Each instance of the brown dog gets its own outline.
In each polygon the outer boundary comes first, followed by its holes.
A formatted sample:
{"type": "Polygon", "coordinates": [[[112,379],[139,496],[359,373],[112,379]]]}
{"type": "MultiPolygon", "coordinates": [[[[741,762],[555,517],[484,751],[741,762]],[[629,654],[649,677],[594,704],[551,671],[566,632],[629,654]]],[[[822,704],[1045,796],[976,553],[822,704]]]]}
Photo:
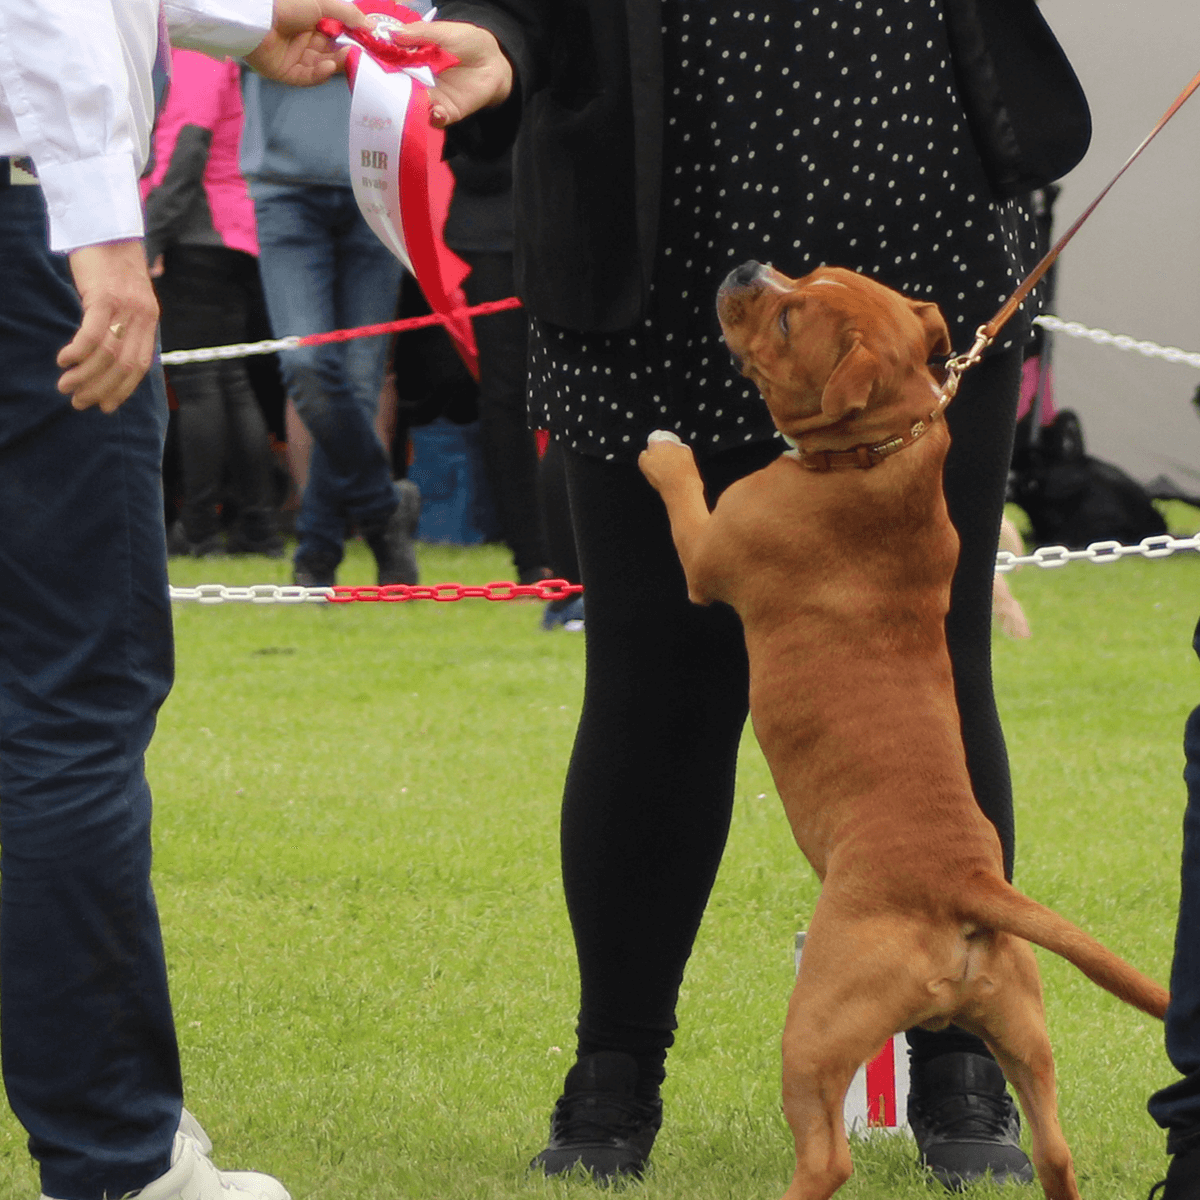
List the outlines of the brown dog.
{"type": "Polygon", "coordinates": [[[956,1023],[985,1039],[1017,1093],[1031,1133],[1033,1163],[1049,1198],[1078,1197],[1070,1154],[1058,1123],[1054,1072],[1031,941],[1063,956],[1116,996],[1161,1019],[1168,993],[1066,920],[1017,892],[1004,880],[999,837],[974,800],[964,754],[943,626],[959,544],[945,507],[940,478],[949,440],[928,358],[950,351],[946,327],[936,305],[915,302],[853,272],[823,268],[797,281],[750,262],[729,275],[719,293],[718,310],[728,346],[744,374],[758,386],[779,430],[796,448],[727,489],[710,514],[691,452],[671,434],[653,434],[640,460],[641,470],[663,497],[693,602],[729,602],[743,621],[750,662],[751,717],[797,841],[824,884],[808,933],[783,1037],[783,1104],[796,1144],[796,1171],[785,1200],[826,1200],[852,1173],[841,1108],[854,1071],[898,1031],[956,1023]]]}

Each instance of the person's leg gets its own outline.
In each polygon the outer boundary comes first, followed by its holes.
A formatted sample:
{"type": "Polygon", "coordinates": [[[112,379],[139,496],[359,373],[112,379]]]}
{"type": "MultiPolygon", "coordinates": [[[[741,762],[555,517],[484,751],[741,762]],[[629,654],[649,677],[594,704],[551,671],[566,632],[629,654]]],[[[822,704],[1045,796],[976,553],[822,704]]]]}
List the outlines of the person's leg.
{"type": "MultiPolygon", "coordinates": [[[[986,359],[965,375],[958,394],[946,412],[952,440],[943,478],[949,514],[961,540],[946,628],[969,774],[978,803],[1000,835],[1006,874],[1011,879],[1014,835],[1011,785],[1006,748],[992,685],[992,582],[1014,433],[1022,360],[1021,351],[1013,350],[986,359]]],[[[911,1093],[909,1114],[924,1161],[947,1186],[957,1187],[990,1171],[995,1175],[1031,1182],[1033,1169],[1017,1143],[1019,1125],[1016,1110],[1006,1091],[1003,1076],[983,1041],[954,1026],[937,1033],[916,1029],[909,1031],[911,1093]]]]}
{"type": "MultiPolygon", "coordinates": [[[[553,578],[581,583],[574,531],[572,526],[562,446],[552,438],[547,445],[538,467],[537,484],[538,501],[549,549],[549,565],[553,578]]],[[[582,594],[548,602],[542,613],[541,626],[544,630],[552,630],[560,626],[579,627],[577,623],[584,619],[586,606],[582,594]]]]}
{"type": "MultiPolygon", "coordinates": [[[[331,575],[340,561],[347,518],[362,521],[385,519],[398,505],[386,457],[372,424],[382,373],[383,339],[372,339],[368,350],[356,349],[358,341],[303,348],[281,354],[281,368],[290,398],[314,440],[309,476],[297,524],[297,563],[317,563],[331,575]],[[374,357],[379,360],[373,395],[366,404],[355,363],[374,357]]],[[[260,271],[273,329],[278,337],[331,331],[364,309],[378,314],[373,321],[390,318],[395,296],[379,301],[380,282],[375,275],[350,279],[342,245],[346,188],[254,189],[260,246],[260,271]],[[346,305],[348,293],[370,295],[374,304],[346,305]]],[[[379,256],[391,257],[376,241],[379,256]]]]}
{"type": "Polygon", "coordinates": [[[191,554],[206,554],[220,549],[221,514],[228,425],[219,363],[179,364],[171,369],[170,380],[179,407],[176,415],[183,493],[179,519],[191,554]]]}
{"type": "MultiPolygon", "coordinates": [[[[223,496],[226,431],[218,362],[183,364],[171,368],[169,378],[179,406],[175,422],[182,487],[180,522],[188,549],[195,554],[220,550],[220,507],[223,496]]],[[[164,272],[155,284],[161,310],[160,332],[165,351],[220,345],[242,340],[242,326],[228,322],[229,296],[216,247],[172,247],[164,255],[164,272]]]]}
{"type": "Polygon", "coordinates": [[[37,188],[0,189],[0,260],[5,263],[6,287],[0,291],[0,505],[0,952],[0,1004],[4,1080],[13,1109],[28,1131],[46,1195],[94,1200],[139,1189],[166,1171],[181,1110],[180,1070],[158,919],[150,881],[150,795],[142,764],[158,708],[171,686],[173,659],[160,471],[166,414],[161,391],[149,377],[114,415],[74,411],[57,390],[56,351],[72,337],[81,315],[65,259],[45,249],[45,216],[37,188]]]}
{"type": "MultiPolygon", "coordinates": [[[[415,584],[419,579],[414,544],[420,510],[420,489],[408,478],[393,482],[389,453],[377,429],[381,393],[392,343],[388,336],[373,336],[344,343],[343,373],[349,395],[353,397],[373,443],[371,460],[361,463],[363,478],[370,480],[369,501],[355,499],[346,506],[376,561],[378,582],[415,584]]],[[[341,198],[335,233],[336,274],[335,301],[338,324],[347,328],[387,322],[394,318],[399,296],[402,268],[392,254],[381,244],[361,214],[351,192],[347,189],[341,198]]]]}
{"type": "MultiPolygon", "coordinates": [[[[748,674],[741,623],[729,607],[691,604],[661,501],[633,464],[610,464],[566,451],[564,458],[587,606],[587,665],[583,708],[565,787],[562,820],[563,879],[579,962],[581,999],[578,1027],[579,1071],[586,1072],[586,1093],[626,1092],[624,1098],[604,1100],[632,1119],[629,1152],[613,1162],[578,1145],[571,1097],[581,1076],[574,1072],[554,1116],[551,1146],[536,1161],[549,1172],[565,1171],[577,1160],[599,1173],[639,1171],[652,1139],[666,1053],[673,1040],[677,993],[725,844],[731,812],[737,752],[748,706],[748,674]],[[615,1062],[623,1076],[618,1083],[606,1077],[615,1062]]],[[[729,454],[703,469],[713,500],[731,481],[767,463],[778,453],[772,445],[729,454]]]]}
{"type": "MultiPolygon", "coordinates": [[[[1153,1094],[1147,1107],[1154,1120],[1168,1132],[1167,1153],[1172,1157],[1161,1200],[1191,1200],[1200,1194],[1200,942],[1196,932],[1200,925],[1200,705],[1193,710],[1185,725],[1184,745],[1187,797],[1184,817],[1180,897],[1170,984],[1171,998],[1164,1027],[1167,1056],[1182,1078],[1153,1094]]],[[[1200,657],[1200,628],[1197,624],[1193,645],[1200,657]]]]}
{"type": "MultiPolygon", "coordinates": [[[[224,451],[229,468],[229,484],[237,505],[237,523],[230,535],[230,549],[237,553],[282,554],[282,540],[276,535],[271,475],[272,459],[266,419],[253,385],[246,358],[218,362],[218,381],[224,409],[225,440],[224,451]]],[[[232,342],[250,341],[252,308],[260,299],[256,258],[241,251],[219,248],[216,253],[218,270],[214,272],[225,300],[226,320],[232,342]]]]}
{"type": "MultiPolygon", "coordinates": [[[[538,499],[538,460],[535,437],[527,421],[526,394],[528,326],[524,310],[516,309],[479,317],[474,323],[480,365],[479,416],[485,469],[496,508],[501,535],[511,551],[518,579],[533,582],[548,567],[549,558],[538,499]]],[[[473,268],[464,285],[468,303],[476,305],[509,297],[514,291],[511,254],[469,253],[464,256],[473,268]]]]}

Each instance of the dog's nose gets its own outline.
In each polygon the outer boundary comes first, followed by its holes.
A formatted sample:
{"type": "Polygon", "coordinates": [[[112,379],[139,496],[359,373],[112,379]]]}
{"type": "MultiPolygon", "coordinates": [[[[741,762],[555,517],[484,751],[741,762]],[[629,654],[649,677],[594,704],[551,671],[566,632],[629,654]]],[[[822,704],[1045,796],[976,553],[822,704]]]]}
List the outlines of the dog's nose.
{"type": "Polygon", "coordinates": [[[750,260],[737,267],[730,273],[725,282],[725,287],[746,287],[755,281],[763,269],[762,264],[755,260],[750,260]]]}

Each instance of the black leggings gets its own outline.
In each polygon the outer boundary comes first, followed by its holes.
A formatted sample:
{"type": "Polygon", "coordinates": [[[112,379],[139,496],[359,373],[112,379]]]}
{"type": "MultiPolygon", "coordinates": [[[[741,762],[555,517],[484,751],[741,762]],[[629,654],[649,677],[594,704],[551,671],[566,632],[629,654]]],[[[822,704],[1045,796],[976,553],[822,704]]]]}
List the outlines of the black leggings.
{"type": "MultiPolygon", "coordinates": [[[[579,1054],[618,1049],[639,1058],[643,1090],[658,1085],[673,1037],[677,992],[725,845],[731,816],[737,751],[748,708],[748,671],[740,621],[722,604],[705,608],[690,604],[662,502],[633,464],[605,462],[568,451],[565,455],[570,501],[586,598],[587,670],[582,714],[566,783],[562,819],[563,881],[580,967],[579,1054]]],[[[1021,361],[1018,351],[992,357],[970,371],[947,414],[952,440],[944,477],[949,512],[963,542],[946,627],[970,772],[980,806],[1000,832],[1007,874],[1011,875],[1013,826],[1009,769],[991,683],[992,579],[1014,427],[1021,361]]],[[[760,444],[721,455],[700,466],[711,504],[727,485],[770,462],[778,450],[760,444]]],[[[918,1062],[960,1048],[986,1054],[982,1043],[953,1027],[939,1035],[917,1031],[909,1038],[918,1062]]]]}

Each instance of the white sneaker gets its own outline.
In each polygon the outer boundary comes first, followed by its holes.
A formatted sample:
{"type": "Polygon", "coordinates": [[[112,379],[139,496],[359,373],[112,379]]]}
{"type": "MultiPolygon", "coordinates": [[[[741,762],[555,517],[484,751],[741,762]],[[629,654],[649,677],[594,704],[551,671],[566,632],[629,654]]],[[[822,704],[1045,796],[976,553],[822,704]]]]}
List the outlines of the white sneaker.
{"type": "MultiPolygon", "coordinates": [[[[170,1170],[131,1196],[139,1200],[291,1200],[290,1195],[280,1182],[271,1176],[255,1172],[219,1171],[201,1149],[201,1140],[180,1131],[175,1137],[170,1170]]],[[[43,1195],[40,1200],[51,1200],[43,1195]]]]}
{"type": "Polygon", "coordinates": [[[213,1144],[198,1120],[190,1111],[183,1107],[178,1128],[178,1132],[190,1138],[198,1144],[201,1154],[207,1157],[211,1157],[213,1144]]]}

